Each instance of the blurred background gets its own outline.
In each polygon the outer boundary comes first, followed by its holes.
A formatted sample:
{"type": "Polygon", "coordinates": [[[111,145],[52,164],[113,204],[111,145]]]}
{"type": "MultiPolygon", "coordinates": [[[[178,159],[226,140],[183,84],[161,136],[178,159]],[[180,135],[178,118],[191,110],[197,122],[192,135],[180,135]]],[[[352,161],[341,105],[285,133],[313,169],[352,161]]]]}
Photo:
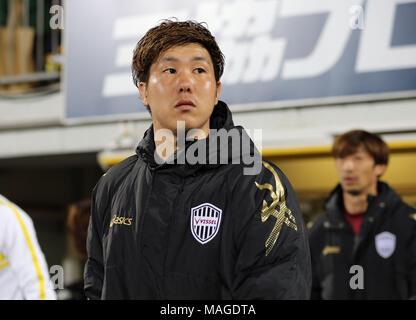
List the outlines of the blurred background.
{"type": "MultiPolygon", "coordinates": [[[[264,157],[276,163],[288,177],[297,193],[306,222],[322,211],[325,199],[338,182],[330,152],[333,137],[351,129],[363,129],[379,134],[387,141],[391,151],[390,163],[382,180],[388,182],[409,204],[416,205],[416,0],[200,0],[159,1],[151,4],[141,0],[77,0],[65,1],[43,0],[0,0],[0,192],[28,212],[33,219],[39,240],[49,265],[63,265],[66,286],[76,282],[82,277],[84,258],[76,249],[67,232],[66,225],[70,205],[88,197],[100,176],[110,167],[133,153],[151,120],[131,79],[130,65],[134,46],[147,30],[165,18],[191,19],[206,23],[216,38],[226,57],[222,98],[233,110],[235,123],[244,126],[250,135],[255,130],[262,129],[261,149],[264,157]]],[[[60,299],[72,297],[62,291],[60,299]]]]}

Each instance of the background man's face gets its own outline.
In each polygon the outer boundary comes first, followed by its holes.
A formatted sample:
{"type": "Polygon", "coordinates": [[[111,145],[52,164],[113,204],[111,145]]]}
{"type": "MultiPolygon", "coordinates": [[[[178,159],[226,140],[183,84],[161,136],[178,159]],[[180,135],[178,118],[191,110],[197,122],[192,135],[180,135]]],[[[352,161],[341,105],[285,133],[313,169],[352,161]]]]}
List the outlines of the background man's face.
{"type": "Polygon", "coordinates": [[[378,177],[384,173],[386,165],[376,165],[372,156],[361,146],[360,146],[355,153],[342,158],[335,158],[335,165],[343,191],[356,195],[365,193],[366,194],[374,194],[377,189],[377,183],[378,177]]]}
{"type": "Polygon", "coordinates": [[[202,46],[196,43],[192,43],[181,46],[176,46],[169,49],[162,53],[152,65],[150,71],[149,79],[147,83],[141,82],[139,88],[143,103],[150,106],[155,131],[162,128],[171,130],[176,134],[177,121],[185,121],[186,129],[201,129],[208,133],[209,129],[209,119],[214,107],[218,103],[218,99],[221,89],[221,83],[216,82],[212,60],[207,50],[202,46]]]}

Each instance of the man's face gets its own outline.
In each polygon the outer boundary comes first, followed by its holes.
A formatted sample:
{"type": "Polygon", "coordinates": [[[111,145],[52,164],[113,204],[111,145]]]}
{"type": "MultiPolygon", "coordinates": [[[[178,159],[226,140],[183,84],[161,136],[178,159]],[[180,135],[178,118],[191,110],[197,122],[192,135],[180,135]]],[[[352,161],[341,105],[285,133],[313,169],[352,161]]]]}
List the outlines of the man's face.
{"type": "Polygon", "coordinates": [[[377,194],[377,184],[378,176],[382,175],[386,169],[386,165],[376,165],[374,159],[361,145],[355,153],[342,158],[335,158],[335,164],[336,170],[339,177],[342,188],[344,192],[347,192],[353,195],[366,194],[377,194]]]}
{"type": "Polygon", "coordinates": [[[153,64],[150,69],[149,78],[147,83],[141,82],[139,85],[139,90],[144,104],[150,106],[154,128],[155,132],[161,128],[173,131],[176,135],[177,121],[185,121],[185,125],[186,129],[201,129],[208,134],[209,128],[209,120],[214,107],[218,103],[218,99],[221,89],[221,82],[216,82],[212,60],[207,50],[199,44],[195,43],[191,43],[185,45],[175,46],[163,52],[153,64]]]}

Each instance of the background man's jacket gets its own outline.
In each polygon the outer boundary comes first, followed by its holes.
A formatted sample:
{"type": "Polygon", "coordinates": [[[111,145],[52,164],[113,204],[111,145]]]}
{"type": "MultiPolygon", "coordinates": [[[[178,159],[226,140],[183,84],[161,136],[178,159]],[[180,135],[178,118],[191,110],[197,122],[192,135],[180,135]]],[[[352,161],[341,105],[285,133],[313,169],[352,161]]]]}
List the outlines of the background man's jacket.
{"type": "MultiPolygon", "coordinates": [[[[207,148],[206,159],[215,156],[215,152],[229,152],[228,157],[230,164],[157,164],[154,159],[155,146],[152,126],[147,132],[137,148],[137,153],[110,169],[99,181],[93,192],[92,212],[87,242],[88,260],[85,269],[85,288],[87,297],[97,299],[309,299],[311,285],[310,255],[306,232],[295,194],[288,180],[276,166],[263,162],[257,175],[243,175],[242,153],[237,154],[241,164],[231,164],[232,156],[231,138],[226,144],[218,144],[217,149],[207,148]]],[[[237,130],[240,137],[246,133],[242,128],[234,126],[229,109],[223,102],[218,102],[210,119],[211,129],[237,130]]],[[[186,149],[194,147],[203,140],[186,143],[186,149]]],[[[258,152],[250,141],[251,152],[258,152]]]]}
{"type": "Polygon", "coordinates": [[[378,182],[378,197],[368,196],[369,204],[359,234],[355,236],[352,229],[342,214],[343,203],[341,187],[338,185],[327,202],[325,212],[317,217],[309,231],[312,263],[313,279],[312,299],[407,299],[416,297],[416,210],[402,201],[399,195],[385,183],[378,182]],[[350,268],[354,265],[362,266],[363,288],[356,288],[359,284],[359,272],[353,268],[350,274],[350,268]]]}

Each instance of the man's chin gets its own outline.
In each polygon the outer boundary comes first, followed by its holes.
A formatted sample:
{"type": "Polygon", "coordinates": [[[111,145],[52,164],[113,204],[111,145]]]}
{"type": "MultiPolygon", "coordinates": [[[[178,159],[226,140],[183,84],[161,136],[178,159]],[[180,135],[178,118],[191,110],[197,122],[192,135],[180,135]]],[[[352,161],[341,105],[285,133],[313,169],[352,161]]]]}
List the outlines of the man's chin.
{"type": "Polygon", "coordinates": [[[362,190],[351,188],[347,188],[343,187],[343,191],[353,196],[358,196],[362,194],[362,190]]]}
{"type": "Polygon", "coordinates": [[[165,129],[169,130],[176,136],[178,136],[178,133],[184,134],[186,137],[190,130],[197,130],[192,134],[197,135],[199,132],[199,135],[205,136],[202,129],[203,125],[195,121],[187,120],[177,120],[181,123],[171,124],[172,125],[166,127],[165,129]],[[200,133],[198,129],[202,131],[200,133]]]}

